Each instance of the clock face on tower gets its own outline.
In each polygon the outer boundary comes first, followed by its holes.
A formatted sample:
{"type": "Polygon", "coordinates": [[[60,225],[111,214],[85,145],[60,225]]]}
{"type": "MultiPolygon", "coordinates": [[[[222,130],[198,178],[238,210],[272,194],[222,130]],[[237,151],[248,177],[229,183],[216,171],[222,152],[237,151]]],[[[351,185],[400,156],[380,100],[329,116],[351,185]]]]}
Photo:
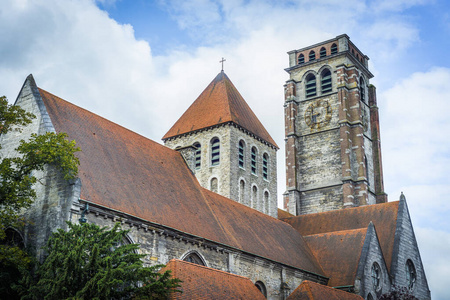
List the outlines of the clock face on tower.
{"type": "Polygon", "coordinates": [[[309,105],[305,112],[305,121],[308,126],[313,129],[314,128],[319,129],[323,127],[329,123],[331,119],[332,115],[332,111],[329,102],[325,100],[320,99],[315,101],[309,105]]]}

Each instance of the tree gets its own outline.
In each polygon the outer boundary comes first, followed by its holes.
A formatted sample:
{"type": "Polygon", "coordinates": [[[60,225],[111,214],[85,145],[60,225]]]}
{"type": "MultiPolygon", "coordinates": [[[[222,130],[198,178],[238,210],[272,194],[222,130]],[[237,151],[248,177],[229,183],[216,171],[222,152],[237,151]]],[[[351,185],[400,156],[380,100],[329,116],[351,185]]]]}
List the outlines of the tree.
{"type": "Polygon", "coordinates": [[[30,285],[28,292],[29,299],[162,299],[166,299],[171,291],[175,291],[179,284],[180,280],[171,278],[169,270],[161,274],[156,271],[163,266],[144,267],[142,259],[145,255],[135,253],[139,247],[137,244],[128,244],[124,242],[127,231],[121,229],[117,222],[111,230],[105,227],[101,228],[94,224],[74,224],[67,222],[69,230],[65,231],[60,229],[53,233],[46,245],[45,249],[48,255],[42,264],[37,267],[37,282],[30,285]]]}
{"type": "MultiPolygon", "coordinates": [[[[65,179],[76,178],[79,162],[74,153],[81,150],[75,146],[75,141],[68,141],[65,133],[48,133],[41,135],[33,134],[27,142],[22,140],[16,150],[18,154],[16,157],[0,158],[0,293],[15,298],[11,287],[23,269],[29,265],[30,259],[25,252],[12,241],[7,240],[6,230],[12,228],[20,228],[23,224],[23,220],[19,217],[21,212],[30,206],[37,195],[32,187],[37,180],[33,175],[34,170],[43,170],[47,164],[54,165],[60,168],[65,179]]],[[[2,96],[0,100],[0,135],[13,131],[21,131],[23,126],[29,125],[36,116],[17,106],[8,104],[6,97],[2,96]]]]}

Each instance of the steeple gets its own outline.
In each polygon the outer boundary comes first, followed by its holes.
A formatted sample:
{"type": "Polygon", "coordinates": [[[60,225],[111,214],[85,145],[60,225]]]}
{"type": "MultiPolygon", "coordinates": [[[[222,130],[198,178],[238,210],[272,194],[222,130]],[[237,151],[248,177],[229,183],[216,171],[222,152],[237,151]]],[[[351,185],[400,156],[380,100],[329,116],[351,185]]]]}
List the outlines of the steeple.
{"type": "Polygon", "coordinates": [[[222,70],[171,128],[163,138],[165,145],[173,149],[177,149],[181,153],[203,187],[272,216],[277,217],[276,153],[277,145],[228,77],[222,70]]]}
{"type": "Polygon", "coordinates": [[[165,135],[162,140],[165,140],[191,132],[203,130],[209,127],[216,126],[231,122],[237,125],[273,147],[278,148],[275,142],[238,91],[226,74],[222,70],[215,78],[165,135]]]}

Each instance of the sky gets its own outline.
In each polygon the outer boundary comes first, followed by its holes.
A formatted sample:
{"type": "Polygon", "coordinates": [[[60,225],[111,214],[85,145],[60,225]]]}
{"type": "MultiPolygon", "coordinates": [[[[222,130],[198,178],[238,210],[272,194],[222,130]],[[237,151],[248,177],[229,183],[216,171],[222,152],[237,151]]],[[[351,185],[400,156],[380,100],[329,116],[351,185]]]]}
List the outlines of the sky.
{"type": "Polygon", "coordinates": [[[391,201],[398,200],[402,190],[406,197],[433,299],[446,299],[450,272],[450,138],[450,99],[450,4],[444,0],[416,0],[344,1],[322,0],[311,1],[267,0],[176,0],[172,1],[118,0],[0,0],[0,95],[6,95],[10,102],[14,102],[26,76],[32,73],[39,87],[158,142],[173,124],[221,70],[220,58],[226,58],[224,70],[280,147],[278,154],[278,196],[284,192],[284,152],[283,85],[287,79],[288,51],[302,48],[347,33],[356,46],[370,58],[369,68],[375,77],[369,83],[376,85],[381,127],[381,140],[385,187],[391,201]]]}

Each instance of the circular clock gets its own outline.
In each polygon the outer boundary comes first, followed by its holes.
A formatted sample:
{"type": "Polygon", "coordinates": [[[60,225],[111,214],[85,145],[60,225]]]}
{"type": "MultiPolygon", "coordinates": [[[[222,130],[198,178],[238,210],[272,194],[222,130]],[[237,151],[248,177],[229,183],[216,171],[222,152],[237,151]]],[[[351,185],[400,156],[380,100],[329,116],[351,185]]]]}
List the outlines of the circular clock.
{"type": "Polygon", "coordinates": [[[305,121],[307,125],[311,128],[316,128],[318,129],[323,127],[330,122],[332,116],[332,112],[330,104],[325,100],[319,99],[309,105],[305,112],[305,121]]]}

